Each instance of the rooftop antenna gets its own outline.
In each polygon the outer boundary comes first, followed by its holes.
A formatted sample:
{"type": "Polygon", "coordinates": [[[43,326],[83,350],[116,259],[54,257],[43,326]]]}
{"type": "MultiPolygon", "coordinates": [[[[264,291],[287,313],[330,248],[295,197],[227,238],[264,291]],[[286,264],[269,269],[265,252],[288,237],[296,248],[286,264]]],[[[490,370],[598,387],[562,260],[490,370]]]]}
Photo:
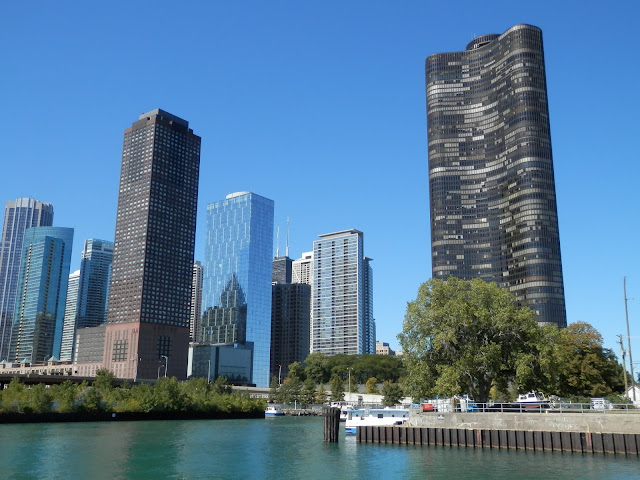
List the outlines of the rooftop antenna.
{"type": "Polygon", "coordinates": [[[286,238],[286,252],[285,254],[288,258],[289,254],[289,217],[287,217],[287,221],[286,238]]]}
{"type": "Polygon", "coordinates": [[[279,225],[277,228],[276,243],[277,247],[276,248],[276,258],[280,257],[279,256],[279,225]]]}

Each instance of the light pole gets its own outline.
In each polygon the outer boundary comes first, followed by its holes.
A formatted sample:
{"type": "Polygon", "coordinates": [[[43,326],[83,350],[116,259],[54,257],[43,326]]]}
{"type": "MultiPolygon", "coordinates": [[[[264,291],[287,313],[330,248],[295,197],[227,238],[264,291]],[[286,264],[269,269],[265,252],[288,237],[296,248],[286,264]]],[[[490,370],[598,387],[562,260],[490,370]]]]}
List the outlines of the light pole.
{"type": "Polygon", "coordinates": [[[211,365],[211,361],[209,358],[208,363],[208,375],[207,377],[208,381],[208,385],[210,383],[210,379],[211,365]]]}
{"type": "Polygon", "coordinates": [[[348,385],[349,399],[351,402],[351,372],[352,368],[348,368],[348,385]]]}
{"type": "Polygon", "coordinates": [[[165,369],[164,376],[166,379],[167,375],[168,361],[168,356],[164,355],[160,355],[162,356],[160,357],[165,359],[165,369]]]}
{"type": "Polygon", "coordinates": [[[280,387],[281,385],[281,377],[282,365],[279,365],[279,366],[278,383],[280,387]]]}

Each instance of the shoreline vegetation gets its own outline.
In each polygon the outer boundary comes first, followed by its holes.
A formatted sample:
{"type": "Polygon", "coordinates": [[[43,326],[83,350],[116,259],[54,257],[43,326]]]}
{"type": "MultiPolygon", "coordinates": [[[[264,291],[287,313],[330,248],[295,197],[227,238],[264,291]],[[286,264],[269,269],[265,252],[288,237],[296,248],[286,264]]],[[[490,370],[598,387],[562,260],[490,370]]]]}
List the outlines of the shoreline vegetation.
{"type": "Polygon", "coordinates": [[[15,377],[5,389],[0,391],[0,423],[82,422],[93,421],[174,420],[264,418],[265,399],[251,399],[246,392],[234,392],[223,377],[209,384],[206,379],[191,379],[181,383],[175,378],[160,378],[154,385],[125,383],[116,388],[114,375],[106,370],[99,370],[92,386],[86,382],[75,384],[69,381],[47,388],[41,383],[28,388],[15,377]]]}

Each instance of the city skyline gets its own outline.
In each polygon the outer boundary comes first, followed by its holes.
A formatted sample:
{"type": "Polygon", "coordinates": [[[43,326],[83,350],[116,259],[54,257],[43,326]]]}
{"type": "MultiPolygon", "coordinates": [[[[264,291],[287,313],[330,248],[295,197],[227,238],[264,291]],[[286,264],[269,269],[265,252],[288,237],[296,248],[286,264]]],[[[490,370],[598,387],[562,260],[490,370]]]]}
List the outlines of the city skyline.
{"type": "MultiPolygon", "coordinates": [[[[50,6],[8,5],[3,36],[19,40],[15,48],[1,52],[11,76],[2,79],[6,98],[1,130],[13,141],[2,144],[4,201],[28,195],[56,206],[56,224],[76,228],[74,251],[80,252],[84,238],[114,238],[122,125],[130,124],[132,108],[136,114],[159,106],[191,120],[204,140],[195,260],[203,260],[205,205],[234,191],[252,190],[276,200],[275,223],[282,228],[290,216],[290,257],[299,259],[319,233],[355,226],[367,233],[367,253],[376,259],[375,308],[379,339],[396,348],[407,301],[414,299],[420,283],[430,278],[426,136],[423,65],[427,55],[455,50],[479,35],[503,32],[516,23],[534,24],[543,30],[568,323],[586,320],[603,333],[606,346],[618,352],[615,335],[625,333],[622,277],[627,276],[627,297],[638,298],[640,291],[640,262],[635,252],[638,223],[631,195],[640,172],[631,146],[638,121],[633,115],[633,97],[597,94],[614,79],[634,78],[637,67],[634,34],[637,30],[638,6],[630,3],[598,13],[579,8],[579,4],[542,2],[536,8],[497,1],[492,8],[466,1],[454,12],[443,6],[410,2],[396,7],[360,2],[270,9],[256,3],[231,6],[164,7],[152,9],[151,18],[161,30],[182,33],[189,51],[178,50],[169,36],[160,36],[141,57],[123,56],[152,4],[133,4],[126,19],[114,7],[102,6],[99,15],[83,6],[73,9],[50,6]],[[132,80],[149,72],[157,63],[180,73],[173,82],[139,83],[132,80]],[[27,128],[33,112],[54,111],[57,119],[40,132],[36,143],[27,128]],[[37,176],[22,175],[22,164],[45,173],[37,176]],[[88,106],[100,114],[78,123],[88,106]],[[335,198],[325,194],[329,188],[349,193],[335,198]],[[73,142],[64,127],[74,124],[73,142]],[[597,42],[583,44],[597,31],[597,42]],[[401,245],[403,259],[397,259],[396,246],[401,245]],[[107,34],[115,28],[123,33],[117,37],[107,34]],[[607,68],[592,68],[596,59],[607,68]],[[91,182],[79,175],[91,171],[91,182]]],[[[631,334],[640,338],[637,301],[629,301],[631,334]]],[[[72,270],[79,268],[79,257],[73,256],[72,270]]]]}

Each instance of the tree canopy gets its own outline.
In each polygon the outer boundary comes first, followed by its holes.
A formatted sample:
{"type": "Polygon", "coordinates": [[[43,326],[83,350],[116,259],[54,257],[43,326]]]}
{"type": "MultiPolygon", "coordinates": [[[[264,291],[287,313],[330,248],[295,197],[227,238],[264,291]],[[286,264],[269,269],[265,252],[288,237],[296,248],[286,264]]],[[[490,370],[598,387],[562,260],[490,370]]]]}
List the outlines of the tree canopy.
{"type": "Polygon", "coordinates": [[[467,394],[479,402],[487,402],[492,386],[496,392],[537,390],[564,397],[583,397],[604,396],[623,391],[624,371],[612,350],[604,348],[601,335],[595,328],[585,322],[576,322],[563,329],[550,325],[539,328],[529,308],[516,308],[514,297],[506,290],[480,280],[464,281],[451,277],[446,280],[430,280],[420,287],[416,300],[409,303],[399,340],[404,351],[404,360],[407,371],[406,389],[415,398],[443,395],[467,394]]]}
{"type": "Polygon", "coordinates": [[[334,375],[338,375],[342,380],[346,380],[351,369],[351,384],[364,384],[370,377],[376,377],[380,382],[385,381],[397,382],[399,378],[403,376],[405,372],[402,357],[392,356],[367,354],[355,355],[334,355],[330,356],[320,353],[312,353],[306,358],[304,372],[306,378],[310,378],[317,384],[327,383],[334,375]]]}
{"type": "Polygon", "coordinates": [[[520,361],[524,355],[535,355],[539,329],[529,308],[517,308],[512,295],[506,289],[501,289],[494,283],[487,283],[478,279],[466,281],[451,277],[445,281],[433,279],[421,285],[416,300],[408,304],[402,332],[398,337],[403,350],[405,366],[408,374],[406,384],[409,393],[415,398],[438,394],[443,395],[468,394],[478,402],[487,402],[490,390],[495,383],[506,388],[507,382],[517,382],[516,373],[525,374],[527,364],[520,361]]]}

